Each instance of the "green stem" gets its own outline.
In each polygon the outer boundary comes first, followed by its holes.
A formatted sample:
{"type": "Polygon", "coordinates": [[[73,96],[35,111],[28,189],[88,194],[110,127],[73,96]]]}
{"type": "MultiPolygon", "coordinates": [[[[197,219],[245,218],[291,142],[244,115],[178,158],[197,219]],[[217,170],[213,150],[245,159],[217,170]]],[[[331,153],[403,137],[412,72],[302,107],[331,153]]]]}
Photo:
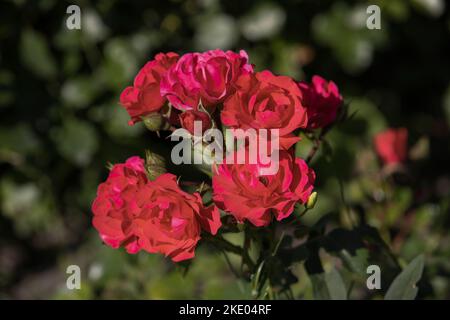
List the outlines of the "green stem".
{"type": "Polygon", "coordinates": [[[249,268],[252,273],[255,268],[255,264],[254,263],[251,259],[247,251],[245,250],[241,247],[233,244],[225,239],[221,236],[220,235],[216,236],[213,237],[209,235],[205,237],[214,244],[226,251],[242,256],[243,261],[249,268]]]}
{"type": "Polygon", "coordinates": [[[322,129],[320,135],[316,138],[314,139],[313,143],[314,143],[313,147],[310,151],[305,160],[308,165],[312,160],[315,155],[319,149],[325,135],[329,130],[330,128],[326,129],[322,129]]]}

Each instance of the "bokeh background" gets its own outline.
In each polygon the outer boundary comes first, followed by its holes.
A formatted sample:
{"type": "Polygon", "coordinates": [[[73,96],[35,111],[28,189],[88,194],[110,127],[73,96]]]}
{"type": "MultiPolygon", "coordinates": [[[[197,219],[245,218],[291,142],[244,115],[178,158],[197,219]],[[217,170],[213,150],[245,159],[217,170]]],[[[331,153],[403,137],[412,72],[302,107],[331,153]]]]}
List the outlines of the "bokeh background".
{"type": "MultiPolygon", "coordinates": [[[[319,152],[312,165],[318,174],[319,204],[303,219],[306,225],[313,224],[325,215],[332,215],[334,223],[349,229],[354,219],[363,219],[376,228],[402,265],[423,252],[426,258],[425,274],[420,283],[419,299],[450,299],[450,240],[449,233],[450,177],[448,167],[450,163],[450,5],[443,0],[420,0],[324,1],[310,0],[260,1],[177,0],[163,1],[101,1],[9,0],[0,3],[0,299],[53,298],[69,299],[250,298],[248,284],[237,281],[228,269],[223,256],[203,245],[199,247],[196,257],[186,277],[178,267],[162,257],[148,254],[127,255],[123,250],[113,250],[103,245],[91,224],[90,206],[98,184],[107,177],[107,162],[122,162],[131,155],[142,155],[145,147],[164,154],[165,143],[139,124],[133,127],[127,126],[128,116],[118,103],[119,94],[133,79],[138,70],[158,52],[173,51],[180,53],[218,48],[247,51],[257,70],[269,69],[304,81],[318,73],[337,83],[354,116],[330,132],[327,145],[319,152]],[[373,150],[373,135],[389,127],[406,127],[409,132],[409,161],[401,177],[386,176],[373,150]],[[73,264],[80,265],[82,272],[82,289],[70,291],[66,286],[66,267],[73,264]],[[66,7],[72,3],[80,6],[82,19],[81,30],[67,30],[66,25],[66,7]],[[371,3],[381,7],[382,30],[366,29],[366,8],[371,3]]],[[[293,286],[297,298],[312,298],[311,284],[300,263],[294,270],[300,281],[293,286]]],[[[352,298],[378,298],[382,293],[356,289],[352,298]]],[[[179,174],[191,176],[196,174],[178,167],[179,174]]],[[[324,266],[335,260],[323,254],[324,266]]]]}

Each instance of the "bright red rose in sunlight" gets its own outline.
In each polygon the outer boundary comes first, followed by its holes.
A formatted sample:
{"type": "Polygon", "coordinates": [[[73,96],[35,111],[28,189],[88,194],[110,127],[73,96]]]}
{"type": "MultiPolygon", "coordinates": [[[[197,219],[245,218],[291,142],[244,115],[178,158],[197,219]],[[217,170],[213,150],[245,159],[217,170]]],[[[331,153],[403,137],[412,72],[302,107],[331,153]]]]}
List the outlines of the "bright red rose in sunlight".
{"type": "Polygon", "coordinates": [[[170,257],[174,262],[192,258],[202,229],[212,234],[216,233],[221,224],[219,210],[214,206],[204,208],[199,193],[189,194],[181,190],[178,185],[175,176],[171,174],[163,174],[153,181],[148,181],[144,167],[144,160],[138,157],[132,157],[127,160],[125,164],[114,165],[107,180],[98,187],[97,196],[92,206],[94,227],[98,230],[103,241],[112,248],[125,247],[128,253],[136,253],[141,250],[153,253],[161,253],[170,257]]]}
{"type": "Polygon", "coordinates": [[[328,81],[319,76],[316,75],[312,77],[312,82],[309,84],[305,82],[300,82],[298,85],[303,94],[302,103],[306,108],[308,116],[308,128],[313,129],[322,128],[327,126],[334,122],[336,118],[339,109],[343,103],[343,99],[336,84],[332,81],[328,81]]]}
{"type": "Polygon", "coordinates": [[[131,117],[130,124],[134,124],[137,122],[141,121],[141,117],[160,110],[166,101],[166,99],[160,95],[160,83],[162,75],[174,64],[175,64],[179,57],[178,54],[170,52],[166,54],[162,53],[157,54],[154,60],[147,62],[135,77],[133,86],[130,86],[123,90],[120,97],[120,103],[127,111],[131,117]]]}
{"type": "Polygon", "coordinates": [[[190,110],[180,114],[180,120],[181,126],[187,130],[192,134],[194,134],[194,122],[197,121],[201,122],[201,133],[210,128],[211,128],[212,122],[209,115],[207,113],[200,111],[194,110],[190,110]]]}
{"type": "Polygon", "coordinates": [[[408,146],[408,132],[406,128],[400,128],[398,129],[388,129],[378,134],[374,137],[374,141],[375,149],[378,155],[382,160],[386,164],[396,164],[405,162],[407,158],[408,146]]]}
{"type": "Polygon", "coordinates": [[[214,200],[218,207],[233,215],[240,222],[247,220],[257,227],[269,225],[273,215],[279,221],[287,217],[292,213],[297,202],[305,203],[312,191],[315,178],[315,172],[308,167],[305,161],[299,158],[294,158],[286,151],[280,151],[279,158],[279,171],[273,175],[259,175],[262,165],[256,164],[222,164],[217,166],[213,179],[214,200]]]}
{"type": "Polygon", "coordinates": [[[211,107],[224,101],[230,94],[234,92],[234,83],[241,74],[253,73],[253,69],[252,65],[248,63],[248,57],[246,52],[242,49],[238,54],[229,50],[225,52],[217,49],[201,53],[190,53],[183,55],[175,65],[166,73],[161,82],[161,94],[166,97],[174,107],[180,110],[186,110],[197,109],[200,99],[204,107],[211,107]]]}
{"type": "Polygon", "coordinates": [[[275,76],[269,71],[258,72],[258,73],[241,76],[236,83],[237,88],[236,92],[225,101],[223,110],[221,114],[221,121],[227,126],[234,128],[249,129],[249,128],[260,129],[279,129],[280,143],[280,148],[287,149],[300,139],[292,134],[295,129],[307,127],[307,117],[306,110],[301,103],[301,93],[297,85],[291,78],[284,76],[275,76]]]}

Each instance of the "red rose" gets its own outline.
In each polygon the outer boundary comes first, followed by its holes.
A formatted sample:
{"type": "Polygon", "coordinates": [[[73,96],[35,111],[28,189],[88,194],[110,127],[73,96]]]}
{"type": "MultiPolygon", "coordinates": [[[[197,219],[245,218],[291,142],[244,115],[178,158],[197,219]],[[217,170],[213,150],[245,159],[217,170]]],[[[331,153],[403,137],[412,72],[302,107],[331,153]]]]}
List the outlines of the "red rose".
{"type": "Polygon", "coordinates": [[[182,127],[187,130],[192,134],[194,134],[194,122],[197,121],[201,122],[201,133],[202,133],[208,129],[211,128],[212,123],[210,117],[207,113],[195,110],[190,110],[184,112],[180,114],[180,122],[182,127]]]}
{"type": "Polygon", "coordinates": [[[271,220],[271,213],[279,221],[287,217],[292,213],[297,202],[306,203],[313,189],[313,184],[315,180],[315,172],[308,167],[304,160],[292,157],[287,151],[280,151],[279,158],[279,169],[276,174],[263,176],[258,174],[263,166],[256,164],[230,164],[225,163],[218,166],[212,180],[214,193],[213,198],[218,207],[233,215],[240,222],[247,220],[256,226],[267,226],[271,220]]]}
{"type": "Polygon", "coordinates": [[[300,139],[292,134],[295,129],[307,127],[307,117],[306,110],[301,103],[301,93],[297,85],[291,78],[284,76],[276,76],[268,71],[264,71],[253,74],[244,75],[239,78],[236,84],[237,88],[236,92],[225,101],[221,117],[222,122],[229,127],[247,129],[251,128],[258,129],[279,129],[280,143],[281,148],[288,149],[300,139]]]}
{"type": "Polygon", "coordinates": [[[323,128],[335,121],[339,109],[342,104],[343,100],[335,83],[332,81],[327,82],[324,78],[316,75],[312,79],[312,83],[310,84],[303,82],[299,83],[299,87],[303,94],[302,103],[306,108],[308,116],[308,128],[310,129],[323,128]]]}
{"type": "Polygon", "coordinates": [[[397,129],[389,129],[377,134],[374,138],[375,149],[378,155],[382,160],[386,164],[396,164],[405,162],[407,158],[408,146],[407,147],[408,137],[408,132],[406,128],[401,128],[397,129]]]}
{"type": "Polygon", "coordinates": [[[137,122],[141,121],[141,117],[160,110],[166,101],[166,99],[160,95],[160,83],[162,75],[178,60],[178,54],[170,52],[166,54],[160,53],[156,55],[154,60],[147,62],[134,79],[134,85],[130,86],[123,90],[120,97],[120,103],[127,111],[131,117],[130,124],[134,124],[137,122]]]}
{"type": "Polygon", "coordinates": [[[200,99],[204,107],[211,107],[224,101],[234,90],[233,84],[240,75],[253,72],[253,67],[248,62],[248,57],[245,51],[241,50],[239,54],[229,51],[225,52],[217,49],[201,53],[190,53],[183,55],[173,67],[166,73],[161,82],[161,94],[166,97],[174,107],[180,110],[186,110],[197,109],[200,99]]]}
{"type": "Polygon", "coordinates": [[[192,258],[202,229],[213,234],[216,233],[221,224],[219,210],[214,206],[204,208],[199,193],[189,194],[179,188],[175,176],[171,174],[163,174],[153,181],[148,181],[144,167],[144,160],[138,157],[132,157],[127,160],[125,164],[118,164],[113,167],[106,182],[102,183],[98,188],[97,196],[92,206],[93,216],[93,224],[106,244],[114,248],[124,246],[129,253],[136,253],[141,250],[153,253],[161,253],[172,258],[174,262],[192,258]]]}

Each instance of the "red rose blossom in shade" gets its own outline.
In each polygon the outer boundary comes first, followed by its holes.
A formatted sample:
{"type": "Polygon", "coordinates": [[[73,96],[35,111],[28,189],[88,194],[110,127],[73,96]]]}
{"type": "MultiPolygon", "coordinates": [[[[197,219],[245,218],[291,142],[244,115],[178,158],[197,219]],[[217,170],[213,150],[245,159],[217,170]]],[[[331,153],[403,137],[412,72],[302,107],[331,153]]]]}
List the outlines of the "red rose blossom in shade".
{"type": "Polygon", "coordinates": [[[162,75],[174,64],[175,64],[179,57],[176,53],[170,52],[166,54],[160,53],[156,55],[154,60],[147,62],[135,77],[133,86],[130,86],[123,90],[120,97],[120,103],[127,111],[131,118],[129,123],[132,124],[141,121],[141,117],[160,110],[166,101],[166,99],[160,95],[160,83],[162,75]]]}
{"type": "Polygon", "coordinates": [[[176,262],[192,258],[202,229],[214,235],[221,225],[219,212],[216,206],[204,207],[199,193],[190,194],[183,191],[179,188],[175,176],[171,174],[162,174],[153,181],[148,181],[144,167],[144,160],[138,157],[131,157],[123,164],[114,165],[106,181],[98,187],[97,196],[92,206],[93,216],[93,224],[106,244],[114,248],[125,247],[128,253],[136,253],[141,250],[153,253],[161,253],[169,257],[176,262]]]}
{"type": "Polygon", "coordinates": [[[261,129],[279,129],[280,145],[281,149],[288,149],[300,139],[291,133],[298,128],[305,128],[308,120],[306,111],[301,102],[301,92],[297,85],[291,78],[284,76],[276,76],[269,71],[260,72],[241,76],[236,82],[237,91],[225,101],[221,117],[223,124],[233,128],[250,129],[248,128],[261,129]]]}
{"type": "Polygon", "coordinates": [[[315,172],[308,167],[305,161],[299,158],[294,158],[286,151],[280,151],[279,158],[279,171],[273,175],[259,175],[262,166],[257,164],[229,164],[225,163],[218,165],[212,180],[213,186],[213,198],[217,206],[234,216],[240,222],[247,220],[257,227],[269,225],[273,214],[278,221],[287,217],[292,213],[297,202],[306,203],[313,189],[313,184],[315,180],[315,172]]]}
{"type": "Polygon", "coordinates": [[[314,129],[326,127],[335,121],[338,111],[342,104],[343,99],[339,92],[339,89],[333,81],[328,81],[317,75],[312,77],[311,85],[305,82],[300,82],[298,85],[303,94],[302,103],[306,108],[308,116],[308,129],[314,129]]]}
{"type": "Polygon", "coordinates": [[[200,99],[204,107],[212,107],[224,101],[230,94],[234,92],[234,83],[241,74],[253,73],[253,69],[252,65],[248,63],[248,57],[246,52],[242,49],[238,54],[229,50],[225,52],[217,49],[201,53],[190,53],[183,55],[173,67],[166,73],[161,82],[161,94],[166,97],[174,107],[180,110],[186,110],[197,109],[200,99]]]}
{"type": "Polygon", "coordinates": [[[192,134],[194,134],[194,122],[197,121],[201,122],[201,130],[202,134],[205,130],[211,128],[212,122],[209,115],[207,113],[195,110],[190,110],[180,114],[180,122],[182,127],[187,130],[192,134]]]}
{"type": "Polygon", "coordinates": [[[388,129],[384,131],[377,134],[374,138],[374,143],[376,152],[378,155],[386,165],[391,164],[397,164],[405,162],[407,158],[408,146],[407,147],[408,139],[408,132],[406,128],[401,128],[397,129],[388,129]]]}

